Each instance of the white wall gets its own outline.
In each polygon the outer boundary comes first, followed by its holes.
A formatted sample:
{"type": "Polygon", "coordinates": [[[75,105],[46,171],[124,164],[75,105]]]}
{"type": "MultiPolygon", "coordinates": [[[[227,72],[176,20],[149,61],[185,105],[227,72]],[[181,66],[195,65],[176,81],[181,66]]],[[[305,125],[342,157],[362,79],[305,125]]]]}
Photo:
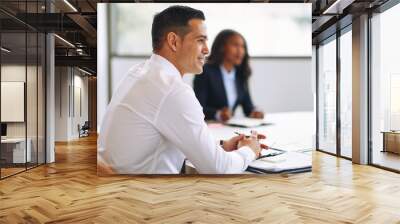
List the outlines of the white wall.
{"type": "Polygon", "coordinates": [[[309,58],[280,58],[258,59],[252,59],[251,64],[253,71],[253,76],[250,80],[250,87],[251,93],[254,103],[268,113],[275,112],[304,111],[313,111],[312,73],[311,62],[311,57],[309,58]]]}
{"type": "Polygon", "coordinates": [[[55,141],[64,141],[68,140],[68,121],[69,112],[68,110],[69,106],[68,99],[69,101],[68,90],[70,81],[70,77],[68,75],[68,71],[69,71],[67,67],[56,67],[55,70],[55,141]]]}
{"type": "Polygon", "coordinates": [[[88,119],[88,78],[85,76],[77,69],[69,67],[56,67],[55,96],[55,141],[67,141],[78,138],[78,124],[83,125],[88,119]],[[79,110],[79,105],[81,105],[82,114],[79,110]],[[78,90],[80,90],[80,98],[79,95],[78,90]]]}
{"type": "Polygon", "coordinates": [[[75,70],[74,81],[75,93],[74,91],[75,96],[73,96],[75,101],[75,105],[74,107],[75,113],[73,113],[72,126],[72,136],[75,138],[79,136],[79,133],[77,128],[78,124],[83,125],[85,121],[88,121],[88,77],[86,76],[81,76],[82,73],[75,74],[77,70],[75,70]],[[80,98],[79,100],[78,95],[77,90],[80,90],[80,98]],[[79,107],[81,107],[81,112],[79,111],[79,107]],[[81,101],[80,103],[77,101],[81,101]]]}
{"type": "MultiPolygon", "coordinates": [[[[302,111],[314,111],[314,80],[312,74],[311,58],[305,57],[303,58],[253,58],[250,62],[253,73],[250,79],[250,87],[251,95],[255,105],[268,113],[277,112],[302,111]]],[[[146,59],[144,58],[113,58],[111,65],[111,88],[113,93],[117,87],[119,81],[126,74],[130,67],[146,59]]],[[[183,78],[188,84],[192,85],[193,76],[187,76],[183,78]]],[[[99,88],[98,91],[104,91],[99,88]]]]}
{"type": "MultiPolygon", "coordinates": [[[[24,117],[21,122],[7,122],[7,137],[12,138],[16,137],[19,138],[27,136],[31,145],[30,144],[32,161],[36,162],[36,158],[38,158],[40,163],[44,163],[45,138],[45,130],[44,102],[45,98],[44,81],[44,74],[41,66],[33,66],[29,65],[27,66],[19,64],[3,64],[1,67],[1,82],[24,82],[26,89],[26,100],[22,99],[22,107],[16,108],[12,108],[2,103],[1,112],[16,113],[22,113],[22,117],[26,111],[26,121],[24,117]]],[[[4,98],[8,98],[7,93],[2,88],[2,94],[7,94],[0,97],[4,98]]],[[[25,90],[21,89],[19,94],[24,94],[25,90]]]]}
{"type": "MultiPolygon", "coordinates": [[[[13,82],[15,81],[20,82],[24,82],[27,86],[26,90],[27,100],[26,98],[27,104],[27,122],[8,122],[7,133],[8,137],[25,137],[25,126],[27,125],[28,130],[27,135],[29,136],[35,134],[36,136],[37,122],[37,115],[36,111],[37,107],[37,92],[36,86],[37,82],[36,77],[36,66],[27,66],[27,67],[19,65],[2,65],[1,70],[1,82],[13,82]],[[25,80],[27,75],[28,81],[25,80]]],[[[8,108],[1,108],[1,110],[8,110],[8,108]]],[[[43,106],[42,103],[39,107],[43,106]]],[[[8,96],[2,96],[3,98],[8,96]]],[[[25,109],[21,108],[23,110],[25,109]]]]}
{"type": "MultiPolygon", "coordinates": [[[[22,82],[26,83],[26,71],[28,71],[28,74],[32,74],[33,67],[29,66],[25,67],[25,65],[2,65],[1,68],[1,82],[14,81],[22,82]]],[[[7,125],[7,136],[10,137],[25,137],[25,126],[26,126],[25,122],[9,122],[7,125]]],[[[1,108],[1,110],[9,110],[6,108],[1,108]]],[[[8,96],[2,96],[2,98],[6,97],[8,96]]],[[[24,108],[21,109],[24,110],[24,108]]]]}

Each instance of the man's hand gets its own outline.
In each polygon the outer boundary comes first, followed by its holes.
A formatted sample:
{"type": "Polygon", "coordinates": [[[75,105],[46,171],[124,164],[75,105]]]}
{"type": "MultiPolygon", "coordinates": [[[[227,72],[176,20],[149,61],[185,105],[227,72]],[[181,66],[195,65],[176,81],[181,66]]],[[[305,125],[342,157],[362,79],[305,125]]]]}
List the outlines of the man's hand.
{"type": "Polygon", "coordinates": [[[225,122],[229,120],[232,116],[232,114],[229,108],[228,107],[224,107],[224,108],[220,110],[220,118],[222,122],[225,122]]]}
{"type": "Polygon", "coordinates": [[[257,111],[255,110],[251,112],[250,117],[251,118],[263,119],[264,117],[264,113],[261,111],[257,111]]]}
{"type": "Polygon", "coordinates": [[[260,144],[259,139],[265,139],[266,137],[265,135],[257,134],[258,133],[254,131],[251,136],[243,138],[243,139],[238,142],[237,148],[244,147],[242,146],[247,146],[251,148],[256,155],[257,159],[260,156],[261,152],[262,149],[266,149],[269,147],[263,144],[260,144]]]}
{"type": "MultiPolygon", "coordinates": [[[[238,143],[247,138],[244,134],[240,134],[240,135],[232,137],[232,138],[228,140],[224,140],[223,143],[222,147],[225,151],[230,152],[236,150],[241,147],[247,145],[247,144],[242,143],[242,145],[238,145],[240,144],[238,143]]],[[[258,143],[260,139],[266,139],[266,136],[262,134],[258,134],[256,132],[255,135],[258,143]]],[[[267,149],[268,147],[267,145],[259,143],[261,149],[267,149]]],[[[251,137],[247,137],[249,140],[250,138],[251,137]]]]}
{"type": "Polygon", "coordinates": [[[240,141],[246,137],[242,134],[241,135],[235,136],[228,140],[223,141],[223,143],[222,147],[225,151],[229,152],[232,151],[237,150],[239,141],[240,141]]]}

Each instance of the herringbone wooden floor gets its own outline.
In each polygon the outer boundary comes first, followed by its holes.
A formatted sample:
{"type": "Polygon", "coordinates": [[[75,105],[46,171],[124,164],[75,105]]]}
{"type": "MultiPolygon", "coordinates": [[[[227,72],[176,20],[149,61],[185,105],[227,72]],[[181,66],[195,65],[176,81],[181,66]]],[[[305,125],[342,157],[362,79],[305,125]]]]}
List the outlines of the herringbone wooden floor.
{"type": "Polygon", "coordinates": [[[96,137],[91,137],[66,144],[58,144],[56,148],[56,163],[40,167],[7,179],[0,181],[0,223],[180,223],[374,223],[400,223],[400,175],[372,167],[355,165],[346,160],[340,159],[318,152],[314,153],[313,172],[293,175],[241,176],[208,177],[202,176],[183,177],[165,176],[131,177],[127,176],[107,177],[97,177],[96,172],[96,137]]]}

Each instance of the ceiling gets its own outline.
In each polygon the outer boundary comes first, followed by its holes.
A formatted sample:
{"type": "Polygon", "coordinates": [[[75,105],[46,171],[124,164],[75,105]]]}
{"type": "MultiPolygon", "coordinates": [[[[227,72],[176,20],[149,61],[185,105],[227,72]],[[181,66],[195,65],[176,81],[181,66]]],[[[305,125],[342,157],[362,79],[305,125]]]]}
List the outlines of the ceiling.
{"type": "MultiPolygon", "coordinates": [[[[23,52],[25,40],[22,33],[26,28],[31,31],[48,32],[55,32],[60,38],[55,38],[56,51],[56,65],[63,65],[78,66],[86,68],[94,73],[96,72],[97,42],[97,3],[104,2],[173,2],[169,0],[158,0],[154,1],[146,0],[143,1],[125,0],[36,0],[1,0],[0,5],[0,23],[2,32],[6,34],[2,37],[8,42],[14,42],[9,47],[15,48],[15,54],[18,54],[18,49],[23,52]]],[[[206,2],[248,2],[257,3],[261,2],[276,3],[312,3],[312,35],[314,44],[318,43],[325,38],[335,33],[338,28],[343,27],[351,23],[352,17],[356,16],[368,10],[372,10],[389,0],[275,0],[227,1],[213,0],[209,0],[206,2]]],[[[205,2],[201,0],[179,1],[180,2],[205,2]]],[[[28,52],[34,51],[30,47],[34,44],[28,44],[28,52]]]]}
{"type": "MultiPolygon", "coordinates": [[[[13,50],[7,56],[7,60],[17,63],[25,58],[29,59],[35,57],[38,48],[33,44],[31,39],[40,33],[47,32],[53,32],[58,35],[55,38],[55,43],[56,65],[78,66],[94,74],[96,73],[97,43],[97,14],[96,10],[98,1],[92,0],[70,0],[66,1],[62,0],[0,0],[0,25],[2,33],[2,45],[13,50]],[[35,35],[28,34],[25,41],[25,31],[35,33],[35,35]],[[28,40],[28,46],[24,43],[28,40]]],[[[44,47],[40,44],[39,47],[44,47]]]]}

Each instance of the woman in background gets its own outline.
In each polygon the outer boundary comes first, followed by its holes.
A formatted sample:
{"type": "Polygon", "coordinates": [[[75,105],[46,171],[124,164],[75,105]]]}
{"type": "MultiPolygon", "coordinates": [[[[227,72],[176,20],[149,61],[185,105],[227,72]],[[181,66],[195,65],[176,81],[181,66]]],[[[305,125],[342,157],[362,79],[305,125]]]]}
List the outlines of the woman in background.
{"type": "Polygon", "coordinates": [[[212,45],[211,52],[203,69],[203,73],[195,76],[193,85],[196,96],[203,108],[206,120],[218,120],[224,122],[230,119],[233,115],[236,108],[241,105],[244,113],[247,117],[256,118],[264,118],[263,112],[256,110],[253,104],[249,93],[248,82],[251,72],[249,64],[249,57],[246,42],[241,34],[233,30],[222,30],[216,37],[212,45]]]}

